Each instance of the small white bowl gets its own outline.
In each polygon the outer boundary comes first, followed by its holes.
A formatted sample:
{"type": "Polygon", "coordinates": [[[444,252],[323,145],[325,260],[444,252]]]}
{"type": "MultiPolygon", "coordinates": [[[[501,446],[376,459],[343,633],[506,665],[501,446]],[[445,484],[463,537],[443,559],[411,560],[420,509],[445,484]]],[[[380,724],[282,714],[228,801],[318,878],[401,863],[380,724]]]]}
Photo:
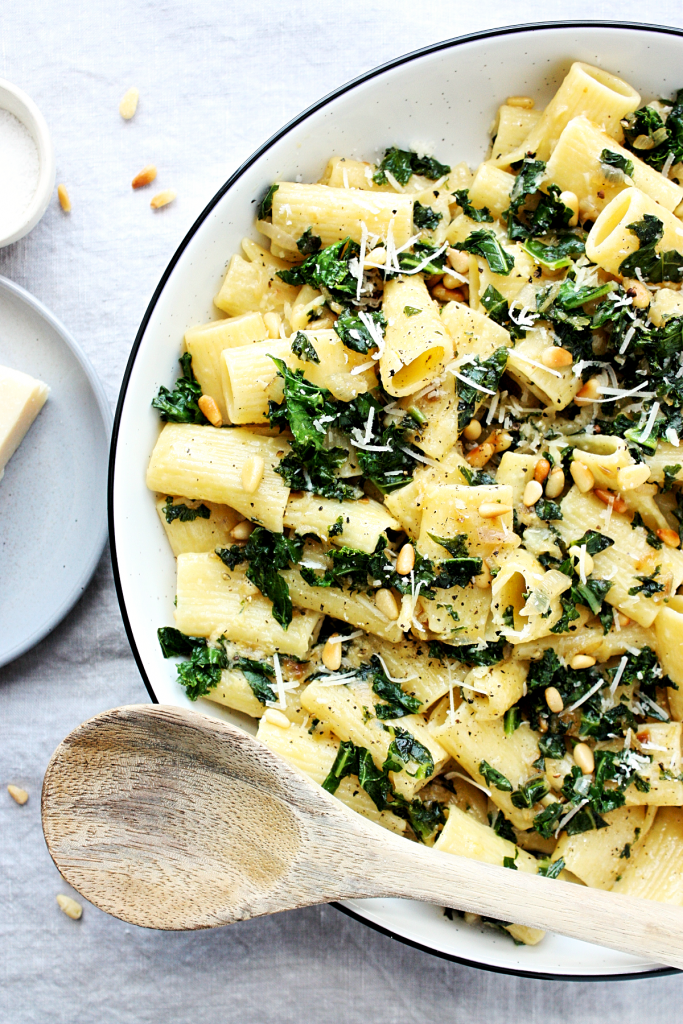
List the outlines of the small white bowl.
{"type": "Polygon", "coordinates": [[[20,222],[15,225],[9,235],[0,238],[0,249],[20,239],[33,229],[42,217],[50,201],[54,187],[56,170],[53,145],[46,122],[36,105],[27,94],[6,80],[0,79],[0,109],[5,109],[15,116],[28,130],[37,146],[39,161],[39,174],[37,187],[31,203],[25,211],[20,222]]]}

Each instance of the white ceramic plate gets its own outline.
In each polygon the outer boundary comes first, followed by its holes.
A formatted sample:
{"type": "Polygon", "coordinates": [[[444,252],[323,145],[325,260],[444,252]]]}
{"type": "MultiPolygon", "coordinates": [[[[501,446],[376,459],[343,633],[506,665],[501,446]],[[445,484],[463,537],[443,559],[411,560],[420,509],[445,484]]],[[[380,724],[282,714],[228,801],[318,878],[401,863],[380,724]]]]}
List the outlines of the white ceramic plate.
{"type": "Polygon", "coordinates": [[[88,360],[66,330],[38,300],[7,279],[0,276],[0,363],[42,379],[51,389],[48,400],[21,445],[8,464],[0,486],[0,667],[34,646],[61,621],[82,594],[98,563],[107,536],[106,507],[107,452],[112,417],[104,392],[88,360]]]}
{"type": "MultiPolygon", "coordinates": [[[[116,417],[110,481],[110,530],[120,601],[130,641],[153,700],[190,707],[183,690],[175,681],[174,665],[163,660],[156,638],[157,626],[172,624],[176,569],[149,492],[145,488],[145,468],[161,424],[149,404],[160,384],[171,385],[176,378],[181,340],[186,327],[217,317],[212,304],[228,261],[246,234],[254,237],[254,202],[275,179],[317,181],[332,154],[373,160],[392,144],[434,153],[443,161],[479,163],[486,150],[489,126],[499,103],[510,94],[532,94],[541,106],[551,97],[574,59],[598,64],[630,81],[646,99],[672,93],[683,84],[683,33],[663,28],[607,24],[568,22],[497,30],[438,44],[375,69],[317,103],[285,127],[250,158],[223,187],[196,222],[166,270],[143,321],[125,376],[116,417]]],[[[447,920],[439,909],[408,901],[370,900],[347,903],[347,911],[394,936],[446,957],[498,970],[541,976],[599,978],[640,975],[658,968],[640,959],[552,935],[537,947],[516,947],[505,936],[447,920]]],[[[245,718],[203,700],[202,711],[254,728],[245,718]]]]}

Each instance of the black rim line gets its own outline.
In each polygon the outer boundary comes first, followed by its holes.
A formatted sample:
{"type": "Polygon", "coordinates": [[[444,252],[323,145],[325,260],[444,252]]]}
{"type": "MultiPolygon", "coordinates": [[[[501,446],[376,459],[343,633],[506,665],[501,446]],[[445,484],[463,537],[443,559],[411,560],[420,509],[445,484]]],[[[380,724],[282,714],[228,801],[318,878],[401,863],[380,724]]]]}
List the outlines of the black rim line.
{"type": "MultiPolygon", "coordinates": [[[[117,556],[113,504],[115,464],[119,430],[129,382],[146,330],[162,291],[190,241],[206,218],[230,189],[257,160],[292,129],[337,98],[391,69],[445,49],[451,49],[471,41],[550,29],[601,28],[641,31],[683,37],[683,30],[673,27],[633,22],[615,22],[608,20],[567,20],[513,25],[479,31],[428,45],[388,61],[355,77],[303,110],[272,135],[243,162],[207,204],[185,235],[168,264],[147,307],[132,347],[122,380],[111,435],[107,493],[109,537],[113,573],[118,602],[127,637],[140,674],[152,702],[159,703],[150,682],[135,641],[124,598],[117,556]]],[[[602,982],[609,981],[644,980],[681,973],[674,968],[614,975],[557,975],[484,964],[437,950],[394,932],[337,903],[330,904],[353,919],[395,940],[445,960],[488,972],[546,981],[602,982]]]]}

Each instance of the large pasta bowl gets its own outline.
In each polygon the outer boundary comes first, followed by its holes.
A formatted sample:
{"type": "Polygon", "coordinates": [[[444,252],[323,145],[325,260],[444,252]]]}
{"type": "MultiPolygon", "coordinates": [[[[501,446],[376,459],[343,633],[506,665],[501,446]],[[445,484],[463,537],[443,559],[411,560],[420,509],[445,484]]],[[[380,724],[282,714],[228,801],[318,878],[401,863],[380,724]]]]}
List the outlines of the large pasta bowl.
{"type": "MultiPolygon", "coordinates": [[[[682,85],[683,32],[663,27],[567,22],[505,28],[443,42],[397,59],[358,78],[318,102],[280,130],[240,167],[204,210],[169,263],[145,315],[128,363],[118,404],[111,451],[109,503],[110,529],[116,583],[124,621],[135,657],[152,700],[179,706],[190,706],[184,690],[176,683],[174,665],[163,659],[156,637],[157,626],[173,623],[176,567],[145,480],[146,465],[160,428],[158,415],[149,405],[159,387],[175,381],[181,340],[187,327],[217,317],[211,300],[219,289],[228,257],[238,250],[243,236],[255,237],[254,202],[274,180],[317,181],[331,154],[372,160],[391,144],[444,154],[444,158],[480,163],[488,143],[488,130],[499,102],[510,94],[531,94],[541,106],[550,98],[574,60],[597,65],[630,82],[645,99],[670,94],[682,85]]],[[[440,908],[400,900],[369,900],[345,904],[342,909],[388,934],[443,957],[491,969],[531,976],[598,979],[651,975],[661,968],[633,957],[552,935],[536,947],[515,947],[506,935],[446,918],[440,908]]],[[[203,700],[203,712],[249,727],[249,720],[203,700]]]]}

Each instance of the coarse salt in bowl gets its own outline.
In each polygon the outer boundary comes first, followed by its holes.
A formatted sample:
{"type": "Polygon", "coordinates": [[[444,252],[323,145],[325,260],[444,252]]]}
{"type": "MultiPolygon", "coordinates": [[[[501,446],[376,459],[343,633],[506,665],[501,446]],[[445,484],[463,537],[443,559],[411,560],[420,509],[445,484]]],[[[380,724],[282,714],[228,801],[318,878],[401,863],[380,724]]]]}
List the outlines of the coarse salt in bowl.
{"type": "Polygon", "coordinates": [[[0,79],[0,150],[2,157],[0,164],[0,248],[17,241],[33,229],[43,215],[50,201],[55,181],[55,162],[53,146],[45,120],[35,104],[23,91],[6,81],[0,79]]]}

